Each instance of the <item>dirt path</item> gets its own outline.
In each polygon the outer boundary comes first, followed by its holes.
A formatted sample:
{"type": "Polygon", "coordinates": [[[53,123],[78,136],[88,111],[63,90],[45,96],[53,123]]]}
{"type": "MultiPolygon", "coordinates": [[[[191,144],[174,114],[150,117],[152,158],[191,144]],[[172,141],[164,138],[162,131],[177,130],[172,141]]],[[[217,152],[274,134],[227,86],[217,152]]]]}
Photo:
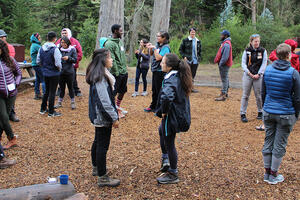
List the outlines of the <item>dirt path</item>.
{"type": "Polygon", "coordinates": [[[15,158],[19,161],[16,166],[0,171],[0,188],[20,187],[26,185],[45,183],[48,177],[55,177],[61,174],[68,174],[77,191],[85,193],[91,199],[221,199],[300,199],[300,132],[299,121],[290,137],[286,155],[282,164],[280,171],[285,177],[285,182],[272,186],[262,181],[264,171],[261,153],[265,133],[254,130],[254,126],[258,125],[262,122],[255,119],[256,115],[255,102],[252,95],[248,110],[249,123],[244,124],[240,122],[239,113],[241,89],[231,89],[229,101],[216,103],[213,99],[220,89],[209,87],[198,87],[200,93],[191,95],[192,126],[188,133],[178,135],[176,144],[179,156],[179,173],[180,183],[173,185],[158,185],[155,179],[159,174],[161,152],[159,147],[158,128],[160,120],[152,115],[142,111],[151,101],[150,96],[133,98],[129,95],[133,92],[133,85],[129,84],[129,91],[125,97],[123,105],[129,112],[128,116],[120,121],[120,128],[113,130],[111,145],[108,154],[108,169],[110,174],[121,179],[121,185],[116,188],[98,188],[96,184],[97,179],[91,175],[92,168],[90,157],[90,149],[94,136],[94,129],[90,124],[88,117],[88,85],[84,83],[84,77],[79,77],[79,84],[83,93],[83,98],[76,98],[78,110],[72,111],[69,106],[70,102],[67,97],[60,110],[64,116],[56,118],[49,118],[38,114],[41,102],[33,100],[33,87],[19,94],[16,103],[16,111],[21,119],[20,123],[13,123],[13,129],[19,136],[19,147],[13,149],[6,152],[8,157],[15,158]]]}

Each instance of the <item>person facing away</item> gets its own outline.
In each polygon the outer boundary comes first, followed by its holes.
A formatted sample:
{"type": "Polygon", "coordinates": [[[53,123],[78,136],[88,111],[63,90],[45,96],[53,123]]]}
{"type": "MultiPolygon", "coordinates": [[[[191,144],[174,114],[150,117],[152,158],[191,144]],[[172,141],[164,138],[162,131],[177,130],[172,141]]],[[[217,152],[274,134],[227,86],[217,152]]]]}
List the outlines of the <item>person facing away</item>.
{"type": "Polygon", "coordinates": [[[31,45],[30,50],[31,61],[32,66],[35,71],[36,80],[35,81],[35,95],[34,99],[37,100],[42,99],[42,96],[40,90],[40,83],[42,86],[43,95],[45,92],[45,86],[44,79],[41,66],[38,65],[36,61],[38,52],[41,46],[41,37],[39,33],[34,33],[36,34],[32,34],[30,38],[31,45]]]}
{"type": "Polygon", "coordinates": [[[60,92],[57,105],[55,107],[57,108],[62,107],[63,97],[64,99],[66,84],[67,86],[69,91],[69,95],[71,99],[71,108],[72,110],[76,109],[75,101],[75,97],[73,85],[74,69],[73,65],[77,62],[77,56],[76,49],[72,46],[70,41],[67,37],[63,36],[60,43],[59,47],[58,47],[62,55],[62,70],[60,76],[59,82],[60,92]]]}
{"type": "Polygon", "coordinates": [[[112,34],[112,38],[108,38],[106,42],[105,43],[105,48],[106,48],[110,51],[112,59],[114,60],[113,65],[111,69],[111,73],[115,76],[116,82],[114,88],[115,88],[114,95],[117,97],[116,104],[119,114],[119,118],[125,117],[125,116],[128,112],[122,108],[121,109],[121,104],[125,94],[127,91],[127,85],[128,75],[126,61],[125,50],[124,45],[121,39],[123,34],[123,30],[120,24],[114,24],[111,28],[112,34]]]}
{"type": "Polygon", "coordinates": [[[135,91],[132,95],[132,97],[140,96],[138,91],[140,75],[142,74],[143,86],[143,91],[141,94],[142,96],[146,96],[148,94],[147,91],[147,75],[149,68],[150,55],[149,50],[147,47],[148,41],[147,39],[144,39],[140,40],[140,46],[139,50],[136,50],[135,53],[137,60],[136,72],[135,87],[135,91]]]}
{"type": "Polygon", "coordinates": [[[47,41],[40,49],[38,53],[37,59],[37,63],[42,66],[42,69],[45,82],[46,91],[43,97],[40,112],[42,115],[48,112],[48,117],[52,117],[61,116],[61,113],[55,111],[54,108],[55,98],[55,94],[59,80],[60,76],[60,72],[62,68],[62,66],[61,62],[62,56],[58,48],[56,47],[55,42],[57,37],[55,32],[52,31],[47,33],[47,41]],[[47,107],[47,103],[48,105],[48,110],[47,107]]]}
{"type": "Polygon", "coordinates": [[[176,133],[188,131],[191,121],[189,96],[192,90],[193,84],[190,68],[186,61],[180,60],[176,54],[165,54],[161,63],[162,69],[166,74],[163,81],[162,88],[160,92],[158,102],[156,114],[158,117],[162,117],[162,121],[159,128],[160,144],[162,153],[161,172],[164,172],[157,179],[158,183],[165,184],[175,183],[179,182],[177,165],[178,159],[175,143],[176,133]]]}
{"type": "Polygon", "coordinates": [[[260,35],[258,34],[251,35],[248,47],[244,50],[242,58],[242,62],[241,64],[244,72],[242,80],[243,92],[241,102],[241,106],[240,111],[241,121],[245,123],[249,121],[247,120],[246,114],[249,98],[251,91],[252,86],[253,88],[256,99],[257,108],[258,112],[257,119],[262,120],[262,108],[261,91],[262,77],[266,68],[267,64],[267,52],[264,48],[260,46],[260,35]]]}
{"type": "Polygon", "coordinates": [[[0,40],[0,141],[1,143],[3,130],[6,134],[8,139],[8,143],[4,147],[4,149],[8,149],[12,147],[17,145],[17,138],[14,134],[11,126],[9,120],[9,116],[16,99],[17,92],[17,88],[21,81],[22,73],[17,63],[13,57],[9,56],[9,52],[7,44],[4,41],[0,40]]]}
{"type": "MultiPolygon", "coordinates": [[[[196,27],[195,29],[194,27],[189,29],[189,35],[187,38],[183,39],[181,44],[179,50],[181,57],[185,59],[189,65],[191,69],[192,76],[194,81],[199,63],[201,59],[201,42],[196,36],[196,27]]],[[[195,89],[192,90],[193,94],[199,92],[195,89]]]]}
{"type": "Polygon", "coordinates": [[[144,111],[147,112],[155,112],[157,105],[158,96],[161,89],[162,83],[164,78],[165,72],[162,71],[161,64],[162,59],[164,55],[171,52],[169,44],[169,37],[170,39],[169,33],[164,31],[161,31],[157,33],[156,38],[157,42],[156,46],[155,46],[150,43],[147,44],[147,48],[151,49],[150,50],[150,55],[152,55],[152,62],[151,66],[152,76],[152,101],[149,107],[145,108],[144,111]]]}
{"type": "MultiPolygon", "coordinates": [[[[83,95],[82,94],[78,85],[77,78],[77,71],[79,67],[79,63],[82,59],[83,53],[82,54],[82,49],[81,45],[79,41],[73,37],[72,38],[72,33],[70,29],[68,28],[63,28],[61,32],[61,37],[65,36],[66,37],[70,40],[71,46],[73,46],[76,50],[77,56],[77,60],[74,66],[74,70],[73,85],[75,96],[79,97],[83,95]]],[[[57,40],[55,44],[58,46],[59,46],[61,42],[61,38],[57,40]]]]}
{"type": "MultiPolygon", "coordinates": [[[[296,47],[297,49],[298,44],[297,42],[291,39],[288,39],[283,42],[291,46],[291,50],[292,54],[291,59],[291,63],[292,67],[296,69],[299,73],[300,71],[299,57],[300,53],[298,56],[295,52],[296,47]]],[[[278,59],[276,55],[276,49],[272,51],[269,57],[270,61],[274,62],[274,61],[278,59]]]]}
{"type": "Polygon", "coordinates": [[[229,69],[232,65],[233,64],[232,51],[232,47],[231,43],[230,32],[227,30],[223,30],[221,33],[221,38],[220,36],[221,41],[221,45],[214,60],[214,63],[218,63],[219,71],[222,83],[222,87],[221,92],[219,96],[215,98],[215,101],[224,101],[228,98],[229,80],[229,69]]]}
{"type": "Polygon", "coordinates": [[[107,175],[106,158],[107,152],[109,147],[112,130],[112,127],[118,128],[118,112],[115,104],[113,92],[115,83],[115,79],[113,75],[108,71],[113,65],[113,60],[111,57],[110,51],[104,48],[102,48],[94,51],[91,62],[88,66],[86,73],[86,82],[90,85],[89,96],[89,118],[92,124],[95,128],[95,138],[91,150],[91,154],[93,170],[92,175],[94,176],[98,176],[98,187],[108,186],[112,187],[120,185],[120,180],[111,178],[107,175]]]}
{"type": "MultiPolygon", "coordinates": [[[[15,49],[13,45],[12,45],[7,42],[7,35],[4,30],[0,30],[0,40],[4,41],[7,45],[9,53],[9,57],[10,56],[14,58],[15,56],[15,49]]],[[[15,105],[13,105],[11,111],[9,115],[9,119],[14,122],[18,122],[20,121],[18,117],[16,116],[15,109],[14,110],[15,105]]]]}
{"type": "Polygon", "coordinates": [[[300,106],[300,75],[291,65],[290,61],[291,57],[291,47],[285,43],[279,45],[276,49],[277,60],[267,67],[263,77],[262,88],[263,112],[263,119],[265,127],[265,138],[262,152],[265,171],[264,177],[264,181],[270,184],[276,184],[285,180],[283,175],[278,174],[278,171],[284,156],[286,152],[286,148],[289,136],[299,116],[300,106]]]}

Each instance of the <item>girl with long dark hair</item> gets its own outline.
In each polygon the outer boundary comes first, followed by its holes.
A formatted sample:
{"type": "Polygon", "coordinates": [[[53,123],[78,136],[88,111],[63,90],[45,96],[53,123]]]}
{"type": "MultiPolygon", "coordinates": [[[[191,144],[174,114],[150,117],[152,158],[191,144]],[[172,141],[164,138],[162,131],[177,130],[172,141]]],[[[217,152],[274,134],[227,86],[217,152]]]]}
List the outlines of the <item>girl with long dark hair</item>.
{"type": "Polygon", "coordinates": [[[98,187],[108,186],[112,187],[120,185],[120,180],[111,178],[107,175],[106,166],[106,157],[110,142],[112,127],[118,128],[118,112],[115,104],[113,92],[115,83],[115,78],[109,71],[113,64],[113,60],[111,57],[109,50],[102,48],[94,51],[91,62],[88,66],[86,73],[86,82],[90,85],[89,100],[89,117],[91,122],[95,127],[95,138],[92,146],[91,153],[93,168],[93,176],[99,176],[98,181],[98,187]]]}
{"type": "Polygon", "coordinates": [[[193,85],[192,76],[190,68],[186,61],[180,60],[176,54],[165,54],[161,63],[162,71],[166,73],[162,84],[162,88],[159,96],[156,115],[163,118],[160,127],[159,127],[160,143],[162,154],[161,172],[164,173],[157,178],[158,183],[164,184],[175,183],[179,181],[178,177],[177,162],[178,161],[177,152],[175,146],[175,141],[176,133],[188,131],[191,121],[189,96],[192,91],[193,85]]]}
{"type": "Polygon", "coordinates": [[[14,134],[9,121],[9,113],[11,112],[12,108],[16,99],[17,91],[17,86],[21,83],[22,74],[20,69],[17,63],[13,58],[9,56],[9,51],[6,43],[0,40],[0,141],[1,143],[2,134],[4,130],[9,141],[8,144],[3,147],[4,149],[8,149],[12,147],[17,145],[17,140],[14,134]]]}

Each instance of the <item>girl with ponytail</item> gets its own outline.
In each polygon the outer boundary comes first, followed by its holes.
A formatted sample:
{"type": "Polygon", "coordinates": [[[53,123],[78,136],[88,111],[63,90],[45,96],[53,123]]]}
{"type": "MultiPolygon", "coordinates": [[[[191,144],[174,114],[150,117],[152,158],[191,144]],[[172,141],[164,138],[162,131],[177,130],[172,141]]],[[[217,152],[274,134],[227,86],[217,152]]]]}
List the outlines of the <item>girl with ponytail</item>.
{"type": "Polygon", "coordinates": [[[177,153],[175,146],[175,141],[176,133],[188,131],[191,121],[189,96],[193,88],[192,75],[189,65],[184,60],[180,60],[176,54],[169,53],[164,56],[161,63],[162,71],[166,73],[162,85],[158,101],[156,116],[163,118],[160,127],[159,127],[160,143],[162,154],[161,172],[164,172],[157,179],[158,183],[164,184],[175,183],[179,182],[178,176],[177,163],[178,160],[177,153]]]}

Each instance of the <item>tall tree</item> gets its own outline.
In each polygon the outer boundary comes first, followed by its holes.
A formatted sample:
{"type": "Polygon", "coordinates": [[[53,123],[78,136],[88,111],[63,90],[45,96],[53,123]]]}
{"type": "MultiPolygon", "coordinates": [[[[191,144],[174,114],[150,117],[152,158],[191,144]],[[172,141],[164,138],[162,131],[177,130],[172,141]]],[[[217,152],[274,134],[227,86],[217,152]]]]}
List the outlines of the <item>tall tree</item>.
{"type": "Polygon", "coordinates": [[[235,2],[238,2],[244,6],[248,9],[251,10],[251,14],[252,24],[254,27],[256,24],[256,17],[257,13],[256,8],[256,0],[249,0],[251,1],[247,0],[245,1],[239,0],[235,0],[235,2]]]}
{"type": "Polygon", "coordinates": [[[154,0],[154,4],[152,17],[151,30],[150,41],[153,43],[155,43],[155,39],[157,32],[161,31],[168,31],[169,27],[170,13],[171,4],[171,0],[154,0]]]}
{"type": "Polygon", "coordinates": [[[108,37],[111,33],[111,26],[114,24],[120,24],[124,31],[124,0],[101,0],[99,12],[99,20],[98,27],[96,44],[96,48],[99,48],[99,38],[104,37],[108,37]]]}

